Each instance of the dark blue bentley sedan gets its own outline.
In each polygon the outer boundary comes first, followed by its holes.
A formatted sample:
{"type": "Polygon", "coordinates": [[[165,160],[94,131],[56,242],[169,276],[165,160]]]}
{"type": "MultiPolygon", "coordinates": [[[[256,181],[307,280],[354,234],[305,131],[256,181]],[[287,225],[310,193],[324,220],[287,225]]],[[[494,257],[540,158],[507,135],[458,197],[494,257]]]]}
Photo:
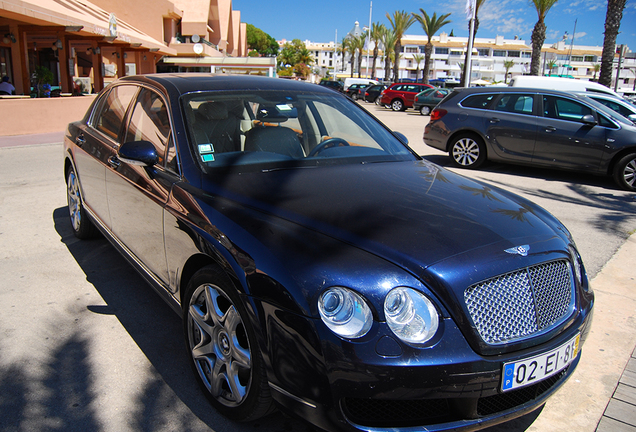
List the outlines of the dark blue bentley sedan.
{"type": "Polygon", "coordinates": [[[64,165],[70,220],[77,238],[103,233],[183,319],[185,344],[195,374],[207,398],[223,414],[239,422],[257,419],[280,407],[326,430],[472,430],[500,423],[538,408],[573,374],[591,324],[593,296],[579,253],[567,229],[543,209],[506,191],[456,175],[421,159],[404,144],[404,137],[389,130],[347,97],[319,86],[286,80],[252,77],[165,74],[121,78],[102,91],[82,120],[69,125],[65,138],[64,165]]]}

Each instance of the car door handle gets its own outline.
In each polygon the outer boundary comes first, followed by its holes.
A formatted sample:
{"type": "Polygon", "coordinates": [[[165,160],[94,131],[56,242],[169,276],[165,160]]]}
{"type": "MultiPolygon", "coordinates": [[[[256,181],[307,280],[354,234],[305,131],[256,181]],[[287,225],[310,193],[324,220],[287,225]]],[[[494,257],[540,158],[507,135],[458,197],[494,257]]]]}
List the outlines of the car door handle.
{"type": "Polygon", "coordinates": [[[121,161],[116,157],[114,156],[112,156],[108,158],[108,162],[111,167],[115,169],[119,168],[120,164],[121,166],[121,161]]]}
{"type": "Polygon", "coordinates": [[[84,135],[81,135],[77,136],[75,141],[78,146],[81,147],[87,142],[83,136],[84,135]]]}
{"type": "Polygon", "coordinates": [[[552,126],[548,126],[548,128],[547,126],[545,130],[548,134],[549,133],[553,132],[557,130],[556,128],[552,126]]]}
{"type": "Polygon", "coordinates": [[[500,122],[500,119],[498,118],[492,118],[488,121],[492,124],[494,124],[500,122]]]}

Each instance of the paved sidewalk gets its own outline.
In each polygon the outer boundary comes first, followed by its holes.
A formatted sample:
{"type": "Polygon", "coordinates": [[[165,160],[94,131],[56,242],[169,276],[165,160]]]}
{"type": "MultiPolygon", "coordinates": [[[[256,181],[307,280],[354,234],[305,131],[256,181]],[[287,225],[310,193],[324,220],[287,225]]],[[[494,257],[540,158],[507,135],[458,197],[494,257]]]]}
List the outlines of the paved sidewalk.
{"type": "Polygon", "coordinates": [[[0,136],[0,148],[7,147],[16,147],[40,144],[42,145],[56,143],[62,143],[65,131],[60,131],[58,132],[26,135],[4,136],[0,136]]]}

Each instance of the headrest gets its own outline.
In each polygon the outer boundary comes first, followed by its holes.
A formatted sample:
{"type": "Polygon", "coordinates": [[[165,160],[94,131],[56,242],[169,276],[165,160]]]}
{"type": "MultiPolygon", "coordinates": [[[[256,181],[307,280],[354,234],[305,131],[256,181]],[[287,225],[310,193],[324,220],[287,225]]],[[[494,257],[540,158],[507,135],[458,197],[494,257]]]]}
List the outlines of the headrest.
{"type": "Polygon", "coordinates": [[[256,114],[256,119],[265,122],[272,122],[279,123],[287,121],[288,117],[281,114],[279,110],[274,106],[260,106],[256,114]]]}
{"type": "Polygon", "coordinates": [[[223,102],[207,102],[200,105],[197,111],[199,113],[209,120],[223,120],[228,118],[228,112],[227,108],[223,102]]]}

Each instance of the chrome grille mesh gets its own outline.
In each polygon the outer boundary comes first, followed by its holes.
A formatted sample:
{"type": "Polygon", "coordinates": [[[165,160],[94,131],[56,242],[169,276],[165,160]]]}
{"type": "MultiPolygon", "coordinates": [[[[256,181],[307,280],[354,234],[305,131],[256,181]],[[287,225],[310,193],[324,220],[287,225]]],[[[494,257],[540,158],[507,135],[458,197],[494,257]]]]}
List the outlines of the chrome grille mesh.
{"type": "Polygon", "coordinates": [[[502,343],[525,337],[546,329],[566,318],[573,309],[574,302],[573,291],[574,286],[569,263],[563,259],[538,265],[491,279],[472,286],[465,290],[464,299],[471,317],[482,339],[489,344],[502,343]]]}

